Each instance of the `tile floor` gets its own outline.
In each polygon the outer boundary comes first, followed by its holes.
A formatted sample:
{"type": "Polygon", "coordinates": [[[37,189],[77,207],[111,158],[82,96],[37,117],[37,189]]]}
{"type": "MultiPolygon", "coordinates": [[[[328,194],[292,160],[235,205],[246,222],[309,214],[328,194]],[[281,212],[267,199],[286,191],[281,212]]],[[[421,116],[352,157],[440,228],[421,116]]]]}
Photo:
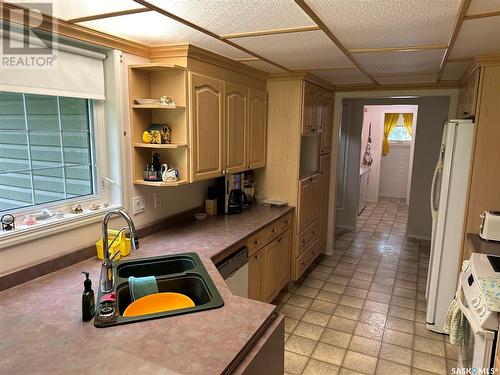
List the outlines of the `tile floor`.
{"type": "Polygon", "coordinates": [[[356,231],[337,233],[334,256],[325,256],[315,263],[292,290],[279,294],[277,301],[285,317],[285,374],[311,374],[346,375],[365,374],[402,375],[447,374],[456,363],[457,349],[449,344],[446,336],[430,332],[425,327],[425,292],[429,253],[429,243],[405,238],[408,209],[402,200],[385,198],[375,204],[369,204],[359,218],[356,231]]]}

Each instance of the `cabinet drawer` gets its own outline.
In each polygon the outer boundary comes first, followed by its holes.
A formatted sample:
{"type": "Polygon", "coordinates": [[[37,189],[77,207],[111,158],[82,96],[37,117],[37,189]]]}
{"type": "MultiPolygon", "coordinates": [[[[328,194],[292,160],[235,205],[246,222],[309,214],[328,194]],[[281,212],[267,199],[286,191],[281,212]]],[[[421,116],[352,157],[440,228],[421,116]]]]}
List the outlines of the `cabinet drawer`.
{"type": "Polygon", "coordinates": [[[292,214],[290,213],[277,220],[266,228],[267,232],[267,240],[268,242],[272,240],[277,236],[282,233],[291,226],[292,222],[292,214]]]}
{"type": "Polygon", "coordinates": [[[267,240],[268,232],[267,228],[261,230],[249,237],[246,241],[246,245],[248,248],[249,256],[253,255],[253,254],[269,242],[267,240]]]}
{"type": "Polygon", "coordinates": [[[303,253],[301,256],[296,259],[296,278],[294,279],[298,279],[316,258],[318,254],[317,241],[314,241],[303,253]]]}
{"type": "Polygon", "coordinates": [[[307,227],[304,231],[298,235],[298,245],[297,243],[298,251],[299,256],[314,242],[318,240],[319,236],[319,220],[315,220],[309,227],[307,227]]]}

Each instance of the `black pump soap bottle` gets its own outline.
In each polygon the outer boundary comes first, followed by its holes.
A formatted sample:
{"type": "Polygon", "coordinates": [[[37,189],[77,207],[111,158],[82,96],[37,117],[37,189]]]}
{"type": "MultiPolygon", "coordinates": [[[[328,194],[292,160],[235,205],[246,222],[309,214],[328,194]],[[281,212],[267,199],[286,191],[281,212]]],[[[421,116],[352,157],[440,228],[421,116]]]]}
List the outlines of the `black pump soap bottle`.
{"type": "Polygon", "coordinates": [[[81,272],[87,276],[84,282],[84,291],[82,295],[82,320],[85,322],[91,321],[94,316],[95,312],[95,303],[94,292],[91,287],[92,283],[89,277],[89,272],[81,272]]]}

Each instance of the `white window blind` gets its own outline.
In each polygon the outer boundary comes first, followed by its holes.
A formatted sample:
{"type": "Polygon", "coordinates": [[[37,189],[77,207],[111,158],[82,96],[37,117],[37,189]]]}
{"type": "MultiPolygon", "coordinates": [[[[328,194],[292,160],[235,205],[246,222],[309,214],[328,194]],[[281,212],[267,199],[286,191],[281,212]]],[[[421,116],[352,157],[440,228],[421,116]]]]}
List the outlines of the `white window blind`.
{"type": "MultiPolygon", "coordinates": [[[[0,68],[0,91],[33,94],[105,100],[103,60],[107,57],[103,54],[59,43],[54,51],[57,61],[56,67],[46,67],[42,69],[30,68],[0,68]]],[[[7,39],[7,33],[2,32],[1,42],[14,44],[21,38],[20,34],[10,32],[7,39]]],[[[33,38],[33,44],[41,43],[33,38]]]]}

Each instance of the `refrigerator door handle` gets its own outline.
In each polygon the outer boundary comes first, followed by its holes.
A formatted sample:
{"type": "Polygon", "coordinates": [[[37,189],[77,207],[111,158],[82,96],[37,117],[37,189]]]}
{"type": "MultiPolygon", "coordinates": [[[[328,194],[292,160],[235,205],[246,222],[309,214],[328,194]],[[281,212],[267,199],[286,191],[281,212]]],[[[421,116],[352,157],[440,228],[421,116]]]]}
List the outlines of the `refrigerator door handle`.
{"type": "Polygon", "coordinates": [[[432,181],[430,199],[430,206],[433,219],[435,219],[437,215],[438,209],[438,204],[436,195],[438,192],[437,193],[438,178],[440,178],[442,167],[442,159],[440,158],[437,163],[435,168],[433,177],[432,181]]]}

